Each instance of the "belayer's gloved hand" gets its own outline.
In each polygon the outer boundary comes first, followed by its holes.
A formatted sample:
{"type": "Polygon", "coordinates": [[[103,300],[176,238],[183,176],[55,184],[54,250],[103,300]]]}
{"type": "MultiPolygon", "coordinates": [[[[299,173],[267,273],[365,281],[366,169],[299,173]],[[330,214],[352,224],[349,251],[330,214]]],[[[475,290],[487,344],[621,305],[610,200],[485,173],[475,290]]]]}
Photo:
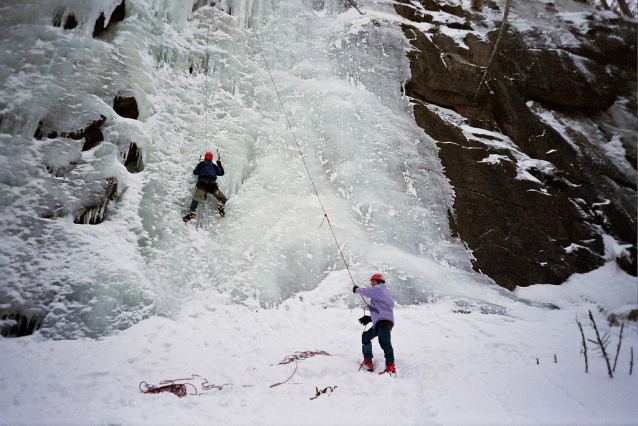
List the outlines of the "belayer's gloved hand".
{"type": "Polygon", "coordinates": [[[371,318],[371,316],[366,315],[359,318],[359,322],[363,325],[366,325],[372,321],[371,318]]]}
{"type": "Polygon", "coordinates": [[[359,288],[357,285],[354,285],[353,288],[353,293],[356,293],[356,289],[359,288]]]}

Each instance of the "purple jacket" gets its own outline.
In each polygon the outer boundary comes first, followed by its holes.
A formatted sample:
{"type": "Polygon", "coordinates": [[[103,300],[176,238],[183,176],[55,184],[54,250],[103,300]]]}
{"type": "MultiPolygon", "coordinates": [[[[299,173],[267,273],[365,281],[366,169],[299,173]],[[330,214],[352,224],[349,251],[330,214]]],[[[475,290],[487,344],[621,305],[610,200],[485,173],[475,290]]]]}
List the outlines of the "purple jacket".
{"type": "Polygon", "coordinates": [[[371,299],[370,308],[370,312],[373,324],[373,328],[379,320],[389,320],[394,326],[394,320],[393,311],[394,303],[385,284],[384,283],[380,283],[373,286],[365,288],[360,287],[356,289],[356,293],[360,294],[371,299]]]}

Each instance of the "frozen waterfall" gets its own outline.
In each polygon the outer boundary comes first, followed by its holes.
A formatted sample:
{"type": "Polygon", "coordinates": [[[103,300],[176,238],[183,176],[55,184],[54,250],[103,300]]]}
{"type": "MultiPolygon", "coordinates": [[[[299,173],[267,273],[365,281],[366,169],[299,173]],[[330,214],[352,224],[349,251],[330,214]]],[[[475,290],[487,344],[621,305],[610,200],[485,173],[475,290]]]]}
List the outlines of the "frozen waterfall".
{"type": "Polygon", "coordinates": [[[108,20],[120,1],[26,0],[0,8],[0,171],[0,276],[0,314],[14,312],[43,317],[43,335],[56,338],[103,335],[128,326],[152,314],[170,315],[194,297],[268,308],[293,297],[313,297],[325,304],[355,305],[350,280],[299,153],[298,144],[356,283],[366,283],[373,272],[383,272],[399,305],[421,303],[445,296],[496,303],[501,296],[486,277],[471,271],[471,254],[449,232],[448,217],[454,195],[438,161],[435,143],[414,123],[409,100],[402,96],[402,86],[410,77],[406,41],[391,1],[367,0],[365,16],[338,0],[222,0],[211,6],[205,1],[127,0],[125,19],[93,38],[93,24],[102,13],[108,20]],[[200,204],[198,218],[185,226],[181,219],[195,189],[192,171],[205,151],[218,152],[227,173],[217,181],[229,200],[225,218],[218,217],[211,198],[200,204]],[[98,198],[110,178],[118,187],[99,226],[74,223],[75,215],[98,198]],[[68,136],[101,117],[103,140],[96,147],[82,151],[82,141],[68,136]],[[115,96],[135,96],[140,112],[138,120],[120,117],[111,107],[115,96]],[[142,151],[143,171],[131,174],[122,164],[132,142],[142,151]],[[71,13],[78,26],[64,29],[71,13]],[[291,123],[290,129],[279,102],[279,96],[291,123]]]}

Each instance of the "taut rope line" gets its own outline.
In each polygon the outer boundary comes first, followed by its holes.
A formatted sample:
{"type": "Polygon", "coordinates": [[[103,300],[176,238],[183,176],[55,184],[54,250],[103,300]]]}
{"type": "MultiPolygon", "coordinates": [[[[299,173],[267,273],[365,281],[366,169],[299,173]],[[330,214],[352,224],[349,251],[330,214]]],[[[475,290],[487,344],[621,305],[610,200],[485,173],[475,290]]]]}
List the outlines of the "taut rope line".
{"type": "Polygon", "coordinates": [[[242,0],[246,10],[247,18],[252,28],[267,70],[269,75],[279,102],[291,133],[311,183],[316,196],[317,197],[326,221],[327,222],[336,244],[339,252],[353,284],[356,285],[353,278],[330,221],[320,197],[305,160],[298,141],[282,101],[267,61],[266,57],[251,16],[246,1],[242,0]]]}
{"type": "Polygon", "coordinates": [[[210,59],[209,54],[209,44],[210,22],[210,12],[207,21],[206,51],[205,61],[205,151],[208,151],[208,83],[209,63],[210,59]]]}

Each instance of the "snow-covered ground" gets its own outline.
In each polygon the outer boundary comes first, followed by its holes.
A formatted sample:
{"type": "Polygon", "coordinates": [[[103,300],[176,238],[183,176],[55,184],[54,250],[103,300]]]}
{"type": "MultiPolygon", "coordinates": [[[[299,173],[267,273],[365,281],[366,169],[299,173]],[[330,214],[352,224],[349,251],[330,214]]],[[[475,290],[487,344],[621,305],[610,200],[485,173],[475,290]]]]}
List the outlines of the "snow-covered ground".
{"type": "MultiPolygon", "coordinates": [[[[100,38],[92,38],[92,23],[103,10],[108,16],[118,1],[26,0],[0,7],[0,185],[0,313],[46,314],[41,329],[32,336],[0,340],[0,425],[47,424],[578,424],[636,424],[637,373],[629,377],[630,347],[638,351],[636,322],[627,322],[613,380],[590,342],[589,371],[586,375],[577,318],[590,338],[595,338],[587,317],[591,309],[602,332],[611,334],[610,352],[615,356],[619,327],[610,327],[605,317],[636,310],[637,282],[612,263],[621,248],[607,237],[608,265],[589,274],[573,277],[562,286],[535,286],[510,293],[471,269],[471,253],[450,234],[447,217],[454,195],[437,158],[435,142],[414,123],[409,100],[401,96],[401,85],[409,79],[408,46],[390,1],[360,1],[365,16],[334,1],[219,1],[216,7],[201,7],[205,1],[128,0],[126,19],[100,38]],[[393,335],[398,378],[359,371],[362,300],[351,293],[353,281],[361,286],[373,273],[382,272],[397,303],[393,335]],[[229,199],[226,218],[217,217],[209,199],[200,206],[198,218],[186,226],[180,221],[194,190],[192,171],[202,153],[219,150],[227,174],[218,181],[229,199]],[[72,216],[92,201],[90,195],[107,178],[118,178],[118,192],[101,225],[74,225],[72,216]],[[103,114],[103,143],[82,153],[82,141],[57,136],[33,138],[42,121],[45,134],[79,130],[103,114]],[[111,107],[114,95],[135,95],[141,111],[138,121],[119,117],[111,107]],[[188,396],[142,393],[139,386],[186,378],[188,396]],[[144,153],[144,171],[132,175],[120,162],[131,141],[144,153]],[[80,24],[68,31],[52,24],[54,15],[63,20],[72,11],[80,24]],[[290,356],[311,351],[318,354],[292,363],[279,364],[290,356]],[[334,388],[314,400],[315,389],[334,388]],[[343,251],[348,271],[335,244],[335,236],[343,251]],[[273,77],[264,65],[260,43],[273,77]]],[[[381,352],[374,342],[376,370],[382,370],[381,352]]]]}
{"type": "MultiPolygon", "coordinates": [[[[613,365],[620,327],[610,328],[605,319],[607,312],[626,310],[625,301],[635,296],[636,281],[611,263],[589,274],[574,277],[563,287],[552,286],[516,292],[536,307],[513,299],[505,303],[505,313],[482,313],[477,307],[460,307],[450,300],[415,306],[398,306],[395,311],[396,325],[392,335],[398,373],[396,378],[359,371],[361,326],[356,322],[363,310],[348,308],[345,302],[321,303],[328,294],[349,291],[348,278],[342,275],[273,309],[250,308],[228,302],[211,291],[186,301],[180,314],[173,318],[152,317],[116,335],[97,340],[89,339],[54,341],[38,336],[0,340],[0,425],[50,424],[129,425],[181,424],[356,425],[636,425],[638,391],[638,370],[629,375],[630,350],[638,351],[636,323],[626,323],[614,377],[609,379],[605,362],[588,341],[589,371],[586,375],[577,318],[582,323],[587,339],[596,338],[587,316],[591,309],[600,330],[612,334],[609,350],[613,365]],[[139,389],[141,381],[158,387],[163,380],[186,379],[188,395],[180,399],[172,393],[144,394],[139,389]],[[286,357],[308,351],[326,351],[300,361],[279,365],[286,357]],[[202,389],[203,380],[222,388],[202,389]],[[333,389],[313,400],[317,390],[333,389]],[[560,309],[541,307],[549,301],[560,309]]],[[[383,355],[375,339],[375,371],[383,370],[383,355]]]]}

